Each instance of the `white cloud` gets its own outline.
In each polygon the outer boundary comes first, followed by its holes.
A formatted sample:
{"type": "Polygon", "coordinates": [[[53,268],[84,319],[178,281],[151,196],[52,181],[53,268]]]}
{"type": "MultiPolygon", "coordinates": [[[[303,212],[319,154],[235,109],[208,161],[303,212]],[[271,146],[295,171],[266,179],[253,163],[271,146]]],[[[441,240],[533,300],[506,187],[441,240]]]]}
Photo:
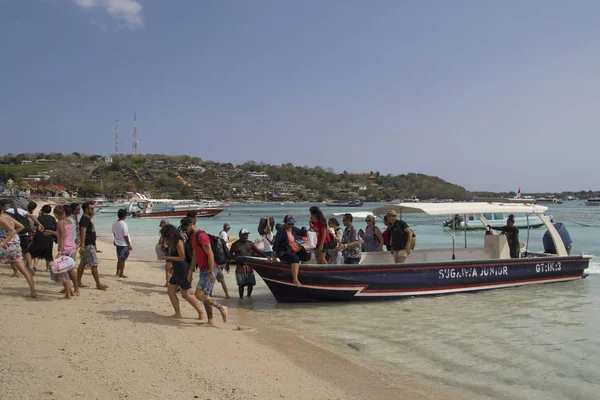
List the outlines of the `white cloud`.
{"type": "Polygon", "coordinates": [[[144,21],[142,15],[142,10],[143,6],[136,0],[71,0],[78,6],[89,9],[98,7],[113,18],[117,20],[122,21],[131,29],[138,29],[144,27],[144,21]]]}
{"type": "Polygon", "coordinates": [[[96,6],[97,5],[97,1],[95,0],[73,0],[75,4],[85,8],[92,8],[96,6]]]}

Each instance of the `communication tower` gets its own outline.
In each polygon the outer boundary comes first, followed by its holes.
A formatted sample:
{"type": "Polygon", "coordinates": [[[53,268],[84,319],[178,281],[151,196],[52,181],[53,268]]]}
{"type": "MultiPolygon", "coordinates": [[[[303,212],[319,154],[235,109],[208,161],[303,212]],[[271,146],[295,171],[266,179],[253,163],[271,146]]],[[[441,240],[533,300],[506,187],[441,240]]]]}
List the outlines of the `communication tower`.
{"type": "Polygon", "coordinates": [[[139,151],[139,142],[137,138],[136,118],[136,113],[134,113],[133,135],[133,144],[132,153],[133,155],[137,155],[139,151]]]}

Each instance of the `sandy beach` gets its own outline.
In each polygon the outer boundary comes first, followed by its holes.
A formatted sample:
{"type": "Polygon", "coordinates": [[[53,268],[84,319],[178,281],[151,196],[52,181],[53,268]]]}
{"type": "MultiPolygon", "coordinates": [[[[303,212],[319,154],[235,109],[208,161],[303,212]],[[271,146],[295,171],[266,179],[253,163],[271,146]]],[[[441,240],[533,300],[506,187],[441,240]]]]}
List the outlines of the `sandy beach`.
{"type": "MultiPolygon", "coordinates": [[[[116,279],[113,246],[107,242],[99,243],[101,280],[110,286],[109,290],[82,289],[81,296],[70,300],[59,300],[61,285],[52,282],[47,272],[39,271],[35,277],[39,298],[30,300],[25,279],[10,278],[10,266],[0,266],[0,317],[3,322],[0,328],[0,399],[194,399],[421,399],[460,398],[464,396],[406,376],[380,371],[361,362],[360,358],[349,359],[276,327],[253,326],[251,311],[235,309],[236,300],[224,301],[220,287],[215,288],[215,296],[230,308],[229,322],[223,323],[215,309],[216,328],[196,319],[193,308],[182,299],[183,320],[166,318],[174,312],[163,287],[164,271],[149,253],[142,257],[134,251],[126,268],[127,279],[116,279]]],[[[235,288],[234,274],[227,274],[229,288],[235,288]]],[[[86,271],[83,283],[94,283],[90,272],[86,271]]]]}

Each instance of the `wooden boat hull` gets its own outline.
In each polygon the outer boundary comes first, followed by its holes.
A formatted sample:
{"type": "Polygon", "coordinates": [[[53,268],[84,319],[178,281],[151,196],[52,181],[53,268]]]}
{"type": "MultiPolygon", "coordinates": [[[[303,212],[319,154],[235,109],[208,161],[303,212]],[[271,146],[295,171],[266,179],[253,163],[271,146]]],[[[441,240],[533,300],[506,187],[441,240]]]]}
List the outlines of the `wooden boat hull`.
{"type": "Polygon", "coordinates": [[[137,218],[154,218],[185,217],[189,211],[197,211],[197,218],[208,217],[212,217],[217,215],[222,212],[225,208],[221,208],[217,209],[195,209],[197,210],[186,209],[170,211],[160,211],[148,213],[138,213],[132,214],[137,218]]]}
{"type": "Polygon", "coordinates": [[[269,264],[266,259],[251,257],[247,257],[245,261],[261,276],[278,302],[319,302],[340,301],[389,300],[417,296],[451,294],[463,292],[488,290],[541,283],[559,282],[584,278],[584,270],[589,266],[589,258],[578,256],[553,257],[474,261],[470,262],[447,262],[431,264],[341,265],[301,265],[299,279],[304,286],[298,288],[292,284],[290,265],[279,263],[269,264]]]}

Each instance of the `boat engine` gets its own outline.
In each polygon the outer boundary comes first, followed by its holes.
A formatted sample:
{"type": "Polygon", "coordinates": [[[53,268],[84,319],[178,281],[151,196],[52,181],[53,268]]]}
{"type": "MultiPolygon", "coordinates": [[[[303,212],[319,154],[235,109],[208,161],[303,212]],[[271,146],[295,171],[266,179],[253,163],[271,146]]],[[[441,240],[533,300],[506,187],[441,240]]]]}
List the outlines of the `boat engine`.
{"type": "MultiPolygon", "coordinates": [[[[570,235],[563,223],[555,223],[554,226],[558,232],[561,239],[566,249],[568,254],[570,254],[572,242],[570,235]]],[[[547,253],[556,254],[556,249],[551,235],[548,229],[543,236],[543,240],[544,252],[547,253]]]]}
{"type": "Polygon", "coordinates": [[[451,227],[453,224],[453,220],[456,227],[460,227],[460,224],[465,220],[459,214],[455,214],[454,217],[449,218],[444,221],[443,225],[446,227],[451,227]]]}

